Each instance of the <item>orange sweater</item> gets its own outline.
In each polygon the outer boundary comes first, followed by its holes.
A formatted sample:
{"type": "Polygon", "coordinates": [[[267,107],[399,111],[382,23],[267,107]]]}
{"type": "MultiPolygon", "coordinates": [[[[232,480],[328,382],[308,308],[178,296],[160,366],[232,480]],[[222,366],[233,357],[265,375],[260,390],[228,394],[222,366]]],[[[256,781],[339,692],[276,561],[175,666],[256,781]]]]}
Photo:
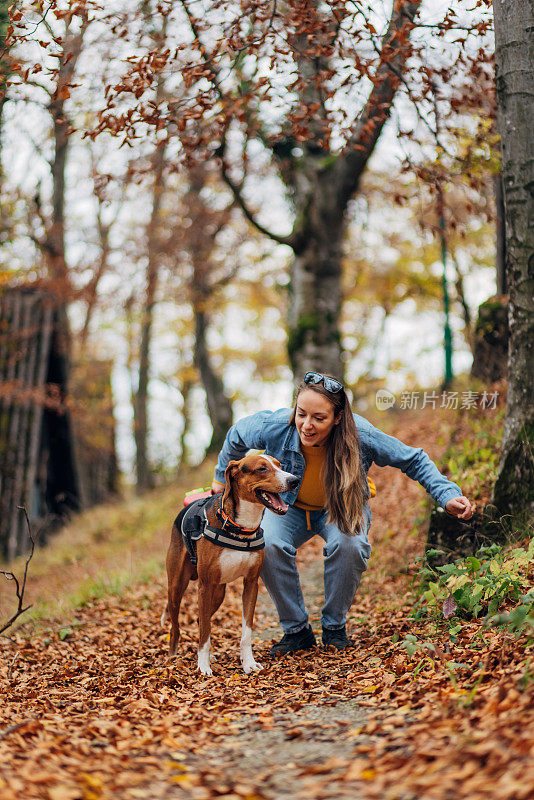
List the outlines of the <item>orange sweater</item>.
{"type": "Polygon", "coordinates": [[[319,447],[301,445],[301,449],[305,460],[305,470],[302,481],[295,504],[298,507],[307,510],[320,510],[324,508],[325,504],[325,500],[324,487],[321,473],[326,453],[326,446],[317,446],[319,447]]]}

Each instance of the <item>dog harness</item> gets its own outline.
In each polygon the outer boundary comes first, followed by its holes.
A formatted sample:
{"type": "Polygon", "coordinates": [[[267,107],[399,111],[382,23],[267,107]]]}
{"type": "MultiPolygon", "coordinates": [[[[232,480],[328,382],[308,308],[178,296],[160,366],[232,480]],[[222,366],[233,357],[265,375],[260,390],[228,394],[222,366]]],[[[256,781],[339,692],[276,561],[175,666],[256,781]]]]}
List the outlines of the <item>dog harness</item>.
{"type": "Polygon", "coordinates": [[[181,533],[192,564],[197,565],[197,542],[202,536],[220,547],[249,552],[257,551],[265,548],[262,528],[259,527],[243,535],[244,529],[232,522],[220,507],[216,510],[216,516],[221,522],[221,528],[208,525],[205,505],[214,498],[208,497],[193,501],[187,507],[181,523],[181,533]]]}

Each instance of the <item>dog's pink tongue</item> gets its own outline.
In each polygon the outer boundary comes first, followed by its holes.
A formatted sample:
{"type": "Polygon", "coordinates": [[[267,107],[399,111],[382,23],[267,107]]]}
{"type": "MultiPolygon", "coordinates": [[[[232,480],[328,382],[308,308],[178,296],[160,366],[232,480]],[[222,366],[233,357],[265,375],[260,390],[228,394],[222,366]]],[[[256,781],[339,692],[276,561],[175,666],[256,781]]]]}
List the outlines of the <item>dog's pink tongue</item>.
{"type": "Polygon", "coordinates": [[[273,507],[277,510],[285,512],[288,510],[288,505],[284,503],[281,497],[277,494],[269,493],[269,497],[273,507]]]}

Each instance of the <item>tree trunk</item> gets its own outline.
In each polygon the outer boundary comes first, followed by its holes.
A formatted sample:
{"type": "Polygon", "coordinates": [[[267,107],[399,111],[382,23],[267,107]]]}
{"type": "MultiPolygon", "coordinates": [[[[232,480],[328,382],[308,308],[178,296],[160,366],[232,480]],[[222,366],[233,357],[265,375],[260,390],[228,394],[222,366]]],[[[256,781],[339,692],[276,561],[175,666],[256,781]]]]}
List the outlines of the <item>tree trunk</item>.
{"type": "Polygon", "coordinates": [[[54,156],[51,166],[53,191],[52,192],[52,213],[51,222],[46,235],[46,251],[48,272],[54,281],[55,288],[59,295],[66,299],[70,293],[69,278],[65,253],[65,221],[64,217],[65,195],[65,171],[68,147],[68,124],[62,110],[63,102],[52,101],[49,108],[53,119],[54,156]]]}
{"type": "Polygon", "coordinates": [[[301,144],[304,154],[298,161],[292,155],[292,146],[282,152],[274,147],[273,152],[278,158],[281,176],[290,189],[295,207],[295,223],[292,236],[294,254],[290,298],[288,347],[290,363],[298,381],[308,368],[329,372],[343,380],[343,356],[339,325],[342,301],[341,271],[342,249],[347,206],[359,187],[361,178],[390,114],[410,49],[410,35],[421,2],[394,2],[389,24],[382,41],[382,54],[368,99],[354,126],[353,133],[343,152],[337,156],[325,148],[321,111],[324,115],[324,99],[314,80],[314,71],[327,66],[326,60],[308,56],[309,42],[295,41],[300,76],[304,87],[300,99],[303,105],[320,109],[318,115],[311,117],[307,141],[301,144]]]}
{"type": "Polygon", "coordinates": [[[188,169],[189,188],[184,197],[184,204],[186,212],[193,223],[182,236],[181,247],[186,246],[189,252],[193,270],[191,281],[191,300],[195,323],[194,364],[199,374],[206,396],[206,402],[212,428],[212,436],[205,455],[219,452],[227,432],[233,421],[233,412],[231,403],[224,391],[224,384],[214,365],[209,353],[207,335],[210,324],[210,309],[213,304],[213,296],[221,289],[227,279],[216,279],[216,270],[213,257],[216,235],[229,222],[230,206],[217,211],[209,206],[203,193],[210,184],[210,171],[204,163],[188,169]]]}
{"type": "Polygon", "coordinates": [[[8,9],[11,4],[8,0],[0,0],[0,190],[2,186],[4,175],[2,157],[3,127],[3,116],[4,106],[7,99],[7,81],[10,73],[9,66],[5,53],[5,43],[7,36],[7,31],[9,24],[9,13],[8,9]]]}
{"type": "Polygon", "coordinates": [[[159,249],[159,220],[162,194],[164,186],[163,175],[165,160],[166,141],[161,141],[156,147],[153,157],[153,184],[151,217],[148,227],[146,286],[142,313],[139,355],[139,370],[138,385],[134,400],[134,435],[136,447],[136,488],[139,493],[153,487],[153,479],[148,458],[148,414],[147,410],[150,363],[150,351],[154,308],[158,279],[160,254],[159,249]]]}
{"type": "Polygon", "coordinates": [[[206,396],[208,411],[212,428],[212,436],[206,451],[206,455],[220,452],[221,448],[228,430],[232,424],[232,407],[230,401],[224,392],[223,382],[212,366],[209,356],[206,341],[207,323],[205,313],[199,308],[195,308],[195,331],[194,362],[199,372],[206,396]]]}
{"type": "Polygon", "coordinates": [[[458,299],[461,306],[465,329],[465,338],[473,355],[475,350],[474,337],[472,326],[472,321],[471,312],[465,296],[464,277],[457,261],[453,254],[453,261],[456,273],[456,277],[455,286],[458,299]]]}
{"type": "Polygon", "coordinates": [[[496,273],[497,295],[507,295],[506,269],[506,232],[505,213],[503,183],[502,171],[493,178],[496,211],[496,273]]]}
{"type": "Polygon", "coordinates": [[[66,111],[66,101],[69,96],[69,85],[73,80],[76,66],[82,51],[84,38],[88,23],[87,18],[83,16],[79,32],[73,34],[67,29],[63,46],[63,50],[59,65],[59,70],[56,87],[48,107],[53,123],[54,154],[50,165],[52,177],[52,213],[43,243],[49,276],[53,281],[56,294],[67,303],[71,298],[71,281],[66,259],[65,246],[65,174],[69,143],[69,132],[71,127],[66,111]]]}
{"type": "Polygon", "coordinates": [[[99,235],[100,252],[98,266],[93,276],[86,287],[85,292],[86,308],[84,321],[79,336],[79,343],[80,355],[83,357],[86,351],[92,318],[96,307],[98,295],[98,289],[102,278],[107,271],[111,249],[110,244],[110,226],[103,224],[100,211],[97,220],[99,235]]]}
{"type": "MultiPolygon", "coordinates": [[[[353,122],[350,137],[340,155],[330,150],[327,131],[325,98],[321,78],[333,66],[327,52],[337,36],[338,16],[327,17],[327,5],[315,0],[306,0],[302,4],[308,20],[316,21],[319,34],[297,33],[292,40],[298,71],[298,99],[293,112],[304,116],[305,123],[296,140],[290,113],[286,119],[285,136],[270,143],[274,160],[294,206],[293,232],[287,236],[278,235],[259,222],[249,208],[239,185],[230,174],[225,157],[226,141],[220,147],[223,177],[248,220],[276,242],[290,246],[294,253],[290,291],[288,338],[289,359],[297,380],[311,367],[343,377],[343,359],[339,328],[341,301],[341,256],[347,206],[358,189],[361,178],[390,114],[411,51],[410,38],[422,0],[397,0],[393,2],[388,28],[382,39],[379,62],[372,80],[372,88],[361,112],[353,122]]],[[[264,145],[270,139],[266,134],[261,136],[264,145]]]]}
{"type": "Polygon", "coordinates": [[[190,455],[187,440],[191,428],[192,416],[190,405],[192,392],[195,386],[195,382],[188,379],[184,379],[181,389],[183,401],[182,413],[183,425],[180,437],[180,459],[178,465],[178,473],[183,469],[190,465],[190,455]]]}
{"type": "MultiPolygon", "coordinates": [[[[315,188],[296,197],[296,214],[305,220],[302,232],[303,246],[294,255],[291,271],[290,298],[288,321],[288,353],[291,367],[297,380],[301,380],[306,370],[319,370],[343,378],[342,352],[339,329],[342,299],[341,292],[341,263],[344,229],[344,209],[339,207],[334,184],[327,172],[316,175],[315,188]]],[[[305,170],[310,179],[317,171],[317,167],[309,162],[305,170]]]]}
{"type": "Polygon", "coordinates": [[[509,365],[508,396],[505,426],[498,476],[494,491],[494,502],[501,515],[509,515],[528,524],[534,520],[534,231],[534,141],[532,134],[534,127],[534,104],[532,100],[534,81],[534,61],[532,57],[532,31],[534,27],[534,6],[530,0],[494,0],[496,48],[496,82],[498,105],[498,117],[502,154],[502,170],[505,200],[507,280],[509,295],[509,365]]]}

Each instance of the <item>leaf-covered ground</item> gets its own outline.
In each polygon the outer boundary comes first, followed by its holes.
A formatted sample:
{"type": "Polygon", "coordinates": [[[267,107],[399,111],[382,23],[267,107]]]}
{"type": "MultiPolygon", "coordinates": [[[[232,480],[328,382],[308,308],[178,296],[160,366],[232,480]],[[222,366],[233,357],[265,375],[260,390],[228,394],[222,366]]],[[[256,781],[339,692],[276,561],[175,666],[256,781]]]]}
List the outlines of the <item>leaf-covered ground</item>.
{"type": "MultiPolygon", "coordinates": [[[[279,635],[271,603],[262,589],[256,621],[255,657],[265,665],[263,671],[247,677],[240,671],[238,650],[240,606],[238,586],[233,586],[214,621],[213,646],[217,659],[212,677],[204,678],[196,672],[196,589],[191,587],[183,603],[183,637],[180,656],[169,663],[166,653],[168,634],[158,623],[166,597],[160,534],[142,539],[146,560],[159,559],[154,576],[51,618],[24,625],[2,640],[0,671],[0,799],[41,798],[48,800],[159,798],[371,798],[407,800],[426,798],[492,798],[521,800],[534,797],[534,681],[531,644],[499,629],[484,628],[480,622],[465,623],[454,644],[443,627],[406,618],[414,603],[409,577],[424,540],[422,490],[399,472],[387,469],[374,471],[378,492],[373,504],[374,550],[366,577],[352,609],[349,628],[356,645],[342,654],[320,647],[313,652],[274,661],[269,658],[270,639],[279,635]],[[407,634],[433,638],[434,653],[418,652],[409,657],[403,642],[407,634]]],[[[448,441],[452,419],[430,414],[401,420],[396,433],[406,441],[423,445],[436,458],[448,441]]],[[[320,542],[313,542],[301,551],[304,590],[316,631],[321,600],[320,542]]],[[[54,592],[61,592],[61,570],[67,586],[93,555],[88,545],[82,558],[49,567],[54,592]]],[[[36,598],[46,595],[46,575],[40,572],[31,590],[36,598]]]]}

